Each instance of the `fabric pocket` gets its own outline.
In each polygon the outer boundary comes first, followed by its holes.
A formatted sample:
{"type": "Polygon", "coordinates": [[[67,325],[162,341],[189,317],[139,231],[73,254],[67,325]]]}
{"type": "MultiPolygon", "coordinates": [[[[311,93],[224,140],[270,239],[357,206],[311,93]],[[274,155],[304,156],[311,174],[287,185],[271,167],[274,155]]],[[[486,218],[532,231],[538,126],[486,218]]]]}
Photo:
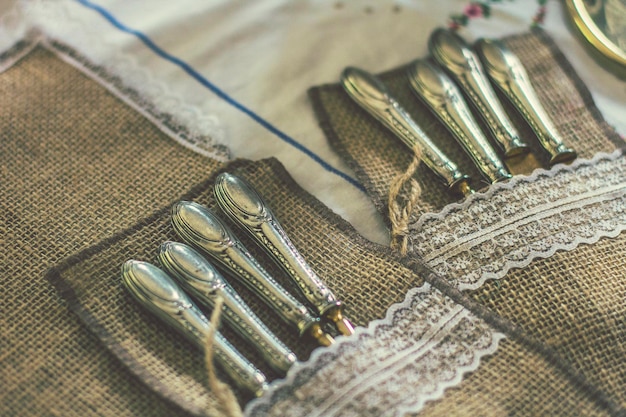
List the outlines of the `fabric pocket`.
{"type": "MultiPolygon", "coordinates": [[[[329,348],[318,348],[302,342],[252,295],[234,281],[235,287],[272,331],[296,352],[300,360],[284,378],[272,372],[255,352],[223,325],[224,334],[273,381],[267,394],[253,401],[245,392],[237,391],[240,403],[246,406],[246,415],[302,416],[307,415],[397,415],[409,411],[438,415],[442,412],[461,415],[475,409],[487,415],[499,415],[503,410],[529,406],[537,390],[543,390],[546,400],[526,408],[532,414],[546,414],[569,408],[573,413],[579,407],[590,414],[604,415],[611,410],[590,386],[572,383],[567,371],[554,365],[520,338],[504,339],[504,333],[426,282],[424,272],[418,267],[403,263],[389,249],[367,242],[349,225],[296,185],[278,161],[271,159],[256,162],[236,161],[226,166],[225,170],[246,179],[262,194],[301,253],[347,307],[346,313],[359,328],[354,336],[338,337],[337,343],[329,348]],[[483,406],[475,401],[477,393],[494,396],[504,386],[498,402],[483,406]],[[533,367],[532,377],[525,369],[510,369],[511,360],[533,367]],[[431,402],[442,397],[445,389],[454,386],[443,402],[431,402]],[[469,371],[475,372],[466,381],[462,378],[469,371]]],[[[85,323],[124,364],[150,387],[193,415],[219,414],[219,404],[206,385],[202,354],[134,302],[122,285],[119,266],[129,257],[155,262],[157,247],[165,240],[177,238],[169,222],[169,206],[133,227],[69,259],[50,272],[49,276],[85,323]]],[[[268,271],[297,297],[298,293],[276,265],[241,233],[242,241],[268,271]]],[[[214,207],[212,177],[181,197],[214,207]]]]}
{"type": "MultiPolygon", "coordinates": [[[[578,151],[579,159],[570,166],[559,166],[516,177],[506,183],[493,185],[462,201],[449,194],[426,167],[420,166],[414,176],[422,192],[410,214],[406,231],[409,258],[423,264],[442,278],[442,284],[460,291],[491,311],[486,320],[493,324],[503,317],[521,327],[527,335],[552,350],[574,370],[589,380],[619,409],[626,407],[626,375],[621,364],[626,360],[624,319],[626,290],[623,233],[626,219],[624,214],[625,190],[623,141],[603,119],[586,88],[552,40],[540,29],[528,34],[517,35],[503,40],[519,57],[525,66],[541,100],[567,142],[578,151]]],[[[314,87],[309,93],[319,120],[330,142],[355,171],[381,213],[388,218],[387,200],[392,179],[406,170],[413,155],[393,135],[350,100],[338,84],[314,87]]],[[[479,178],[479,174],[444,129],[410,91],[403,67],[380,75],[394,95],[431,137],[472,177],[479,178]]],[[[507,111],[524,138],[533,138],[532,131],[505,101],[507,111]]],[[[539,162],[547,169],[545,153],[531,144],[539,162]]],[[[401,190],[400,200],[407,199],[408,190],[401,190]]]]}

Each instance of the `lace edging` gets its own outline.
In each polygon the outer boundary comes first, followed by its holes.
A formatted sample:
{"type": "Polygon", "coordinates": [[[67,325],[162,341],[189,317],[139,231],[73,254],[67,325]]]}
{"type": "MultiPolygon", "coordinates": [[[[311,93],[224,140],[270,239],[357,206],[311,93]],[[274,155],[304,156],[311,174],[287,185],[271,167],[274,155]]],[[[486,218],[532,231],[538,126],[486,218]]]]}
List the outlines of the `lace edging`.
{"type": "Polygon", "coordinates": [[[411,251],[421,257],[430,268],[444,276],[460,290],[480,288],[488,279],[501,279],[512,269],[527,267],[534,259],[551,257],[558,251],[570,251],[582,244],[592,244],[604,237],[615,237],[626,229],[626,161],[621,150],[610,154],[600,153],[590,160],[580,160],[569,166],[561,166],[549,171],[539,170],[526,177],[517,177],[507,183],[495,184],[487,192],[473,195],[462,202],[449,205],[440,212],[425,214],[410,226],[412,239],[411,251]]]}
{"type": "Polygon", "coordinates": [[[384,319],[371,322],[367,328],[358,328],[353,336],[338,338],[337,343],[329,348],[315,350],[308,361],[294,365],[283,380],[274,381],[264,396],[249,403],[245,411],[245,416],[268,415],[318,416],[323,415],[379,415],[382,409],[388,415],[399,416],[407,412],[418,412],[427,402],[441,398],[447,388],[457,385],[462,381],[464,375],[477,369],[482,358],[495,352],[504,335],[495,331],[468,311],[426,284],[408,292],[403,302],[391,305],[384,319]]]}

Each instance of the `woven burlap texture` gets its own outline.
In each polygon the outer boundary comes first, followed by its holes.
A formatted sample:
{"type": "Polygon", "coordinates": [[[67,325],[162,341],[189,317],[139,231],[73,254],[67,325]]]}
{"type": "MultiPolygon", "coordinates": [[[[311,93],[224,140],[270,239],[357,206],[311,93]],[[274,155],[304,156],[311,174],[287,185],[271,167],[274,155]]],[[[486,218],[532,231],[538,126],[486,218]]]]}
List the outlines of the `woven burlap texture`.
{"type": "MultiPolygon", "coordinates": [[[[626,290],[625,236],[621,235],[614,239],[604,239],[590,246],[583,245],[570,252],[560,252],[548,259],[536,260],[528,268],[511,270],[501,281],[492,281],[469,295],[499,315],[521,326],[532,336],[556,351],[569,365],[602,391],[620,408],[626,407],[626,352],[626,330],[624,326],[626,290]]],[[[542,102],[566,140],[578,153],[581,158],[590,158],[599,152],[611,152],[623,146],[623,141],[603,119],[586,88],[565,58],[545,32],[538,29],[531,33],[508,38],[503,41],[523,62],[542,102]]],[[[310,94],[320,122],[333,146],[351,166],[381,212],[387,216],[386,202],[389,185],[394,177],[408,166],[411,155],[397,139],[350,100],[338,84],[312,88],[310,94]]],[[[392,92],[429,134],[463,169],[475,178],[480,178],[478,173],[441,125],[435,123],[431,113],[412,95],[403,67],[380,75],[392,92]]],[[[419,183],[422,193],[412,216],[416,219],[426,212],[437,212],[459,197],[448,194],[432,173],[422,166],[414,177],[419,183]]],[[[513,121],[525,138],[533,138],[532,132],[515,111],[503,101],[513,121]]],[[[532,150],[546,169],[546,154],[537,147],[535,141],[532,150]]]]}
{"type": "MultiPolygon", "coordinates": [[[[156,249],[162,241],[177,238],[170,224],[170,209],[166,207],[153,216],[112,238],[70,259],[51,272],[51,278],[69,291],[65,293],[79,314],[114,353],[156,390],[194,415],[210,414],[211,394],[207,391],[201,355],[190,345],[134,303],[122,286],[119,277],[119,265],[129,257],[155,262],[156,249]]],[[[248,180],[264,197],[296,246],[311,265],[345,303],[347,315],[359,326],[383,316],[389,305],[401,301],[408,290],[423,284],[422,276],[399,261],[389,249],[368,242],[346,223],[297,186],[278,162],[272,159],[257,162],[237,161],[224,168],[248,180]]],[[[465,415],[476,410],[485,415],[501,415],[503,409],[517,411],[519,415],[556,414],[560,410],[572,415],[575,410],[582,410],[588,415],[608,415],[604,405],[533,349],[525,346],[523,341],[507,340],[501,348],[461,385],[448,393],[444,400],[427,408],[424,415],[440,415],[442,409],[452,415],[465,415]],[[471,400],[477,393],[499,399],[488,403],[471,400]],[[541,391],[544,398],[538,402],[533,398],[541,391]],[[526,367],[532,367],[533,373],[529,374],[526,367]]],[[[295,351],[300,359],[306,359],[314,347],[309,343],[303,343],[251,294],[235,281],[231,281],[236,289],[268,326],[295,351]]],[[[243,242],[279,282],[293,293],[297,291],[276,265],[243,235],[238,233],[243,242]]],[[[212,179],[210,178],[181,198],[190,199],[213,208],[212,179]]],[[[277,377],[253,350],[223,325],[223,332],[272,379],[277,377]]],[[[243,405],[250,397],[238,391],[239,399],[243,405]]]]}
{"type": "MultiPolygon", "coordinates": [[[[174,237],[167,215],[172,202],[184,197],[212,205],[210,174],[222,166],[178,146],[145,119],[74,68],[63,63],[46,50],[37,49],[0,77],[4,113],[2,139],[7,151],[2,155],[2,217],[4,260],[3,298],[1,411],[3,415],[185,415],[185,411],[160,398],[164,396],[191,412],[215,414],[211,396],[206,392],[201,355],[134,304],[122,290],[119,278],[119,264],[127,258],[153,259],[158,243],[174,237]],[[87,326],[87,330],[43,278],[44,271],[77,250],[48,275],[87,326]],[[105,345],[116,355],[108,354],[105,345]]],[[[364,241],[353,229],[296,186],[274,160],[255,164],[240,161],[230,167],[253,182],[267,197],[297,246],[348,306],[348,313],[359,326],[382,316],[390,304],[401,301],[407,290],[422,284],[421,276],[397,261],[389,251],[364,241]]],[[[442,400],[425,408],[427,416],[445,412],[462,416],[476,410],[485,415],[501,415],[502,409],[523,414],[606,414],[597,400],[541,356],[518,340],[507,340],[495,354],[442,400]],[[477,394],[492,401],[478,402],[477,394]]],[[[253,304],[264,320],[304,359],[313,347],[301,344],[265,312],[253,304]]],[[[242,288],[237,287],[248,301],[254,298],[242,288]]],[[[255,355],[244,347],[244,354],[255,355]]]]}
{"type": "Polygon", "coordinates": [[[221,164],[183,148],[103,87],[45,49],[38,47],[0,76],[0,98],[2,113],[0,121],[0,248],[2,253],[0,294],[0,414],[4,416],[167,415],[175,415],[178,410],[139,382],[120,362],[103,348],[100,342],[69,309],[44,277],[44,272],[64,258],[134,224],[158,208],[173,201],[191,184],[197,183],[221,164]]]}

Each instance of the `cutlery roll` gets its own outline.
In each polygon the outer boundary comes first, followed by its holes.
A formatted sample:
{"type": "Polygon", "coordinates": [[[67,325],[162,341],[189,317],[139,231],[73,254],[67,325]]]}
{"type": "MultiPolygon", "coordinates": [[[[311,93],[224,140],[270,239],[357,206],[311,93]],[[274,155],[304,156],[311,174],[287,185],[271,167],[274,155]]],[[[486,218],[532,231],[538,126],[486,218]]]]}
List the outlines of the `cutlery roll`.
{"type": "MultiPolygon", "coordinates": [[[[212,186],[218,173],[223,170],[245,179],[261,193],[302,255],[338,297],[345,301],[346,312],[357,327],[354,335],[338,337],[335,345],[327,348],[301,343],[296,332],[285,326],[247,289],[233,280],[232,285],[270,329],[294,351],[299,359],[284,379],[264,363],[261,356],[223,325],[220,330],[237,348],[266,374],[270,383],[269,391],[258,400],[235,388],[238,399],[249,416],[343,415],[350,413],[377,416],[385,410],[411,409],[424,415],[465,414],[471,411],[494,416],[511,409],[536,414],[583,410],[590,415],[608,415],[612,409],[600,392],[561,363],[554,363],[550,352],[543,352],[522,332],[511,331],[500,323],[492,324],[483,318],[484,310],[464,307],[449,285],[441,290],[430,284],[437,275],[412,262],[402,260],[389,249],[365,240],[348,224],[299,187],[276,159],[257,161],[235,160],[180,197],[216,209],[212,186]],[[533,400],[540,389],[546,398],[539,402],[533,400]],[[496,395],[499,403],[487,403],[485,399],[496,395]]],[[[206,385],[203,358],[187,343],[132,301],[119,281],[119,264],[129,256],[154,262],[160,242],[177,238],[170,223],[168,206],[100,244],[76,255],[47,274],[75,311],[113,354],[150,387],[192,415],[203,415],[214,397],[206,385]]],[[[241,234],[242,242],[277,281],[296,295],[297,289],[288,276],[259,248],[245,234],[241,234]]]]}
{"type": "MultiPolygon", "coordinates": [[[[551,349],[572,370],[583,376],[621,410],[626,406],[626,375],[623,364],[626,360],[626,303],[626,210],[626,159],[623,153],[624,141],[603,118],[586,87],[549,35],[541,29],[501,39],[521,60],[544,107],[567,142],[578,151],[578,159],[568,165],[558,164],[550,168],[548,155],[541,148],[531,129],[503,96],[499,97],[511,119],[543,168],[518,175],[503,183],[474,185],[478,193],[462,198],[447,192],[423,163],[411,178],[419,184],[421,193],[408,217],[405,233],[407,258],[420,262],[440,276],[445,283],[488,310],[494,319],[505,319],[518,326],[547,349],[551,349]]],[[[338,83],[310,88],[309,95],[320,124],[332,146],[354,170],[382,215],[389,220],[387,204],[390,187],[395,177],[405,172],[413,157],[412,153],[379,123],[352,101],[338,83]]],[[[422,103],[413,97],[406,74],[406,65],[378,75],[392,94],[443,151],[474,179],[480,177],[451,136],[422,103]]],[[[399,194],[399,201],[408,200],[406,187],[399,194]]]]}

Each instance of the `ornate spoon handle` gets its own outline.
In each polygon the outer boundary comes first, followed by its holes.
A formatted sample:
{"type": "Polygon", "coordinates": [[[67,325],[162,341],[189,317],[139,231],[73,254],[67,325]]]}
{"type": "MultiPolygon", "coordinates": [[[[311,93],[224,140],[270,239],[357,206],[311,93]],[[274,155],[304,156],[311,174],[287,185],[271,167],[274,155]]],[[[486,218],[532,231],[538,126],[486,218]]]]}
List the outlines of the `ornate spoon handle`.
{"type": "MultiPolygon", "coordinates": [[[[210,324],[208,320],[189,298],[167,274],[152,264],[145,262],[129,260],[122,267],[122,279],[127,288],[137,301],[165,322],[172,326],[200,348],[204,349],[205,340],[210,328],[210,324]]],[[[214,344],[215,356],[222,367],[237,384],[259,396],[267,389],[266,376],[245,358],[222,336],[216,332],[214,344]]]]}
{"type": "Polygon", "coordinates": [[[551,156],[550,164],[554,164],[562,162],[568,162],[576,158],[576,152],[565,144],[560,134],[542,105],[537,95],[520,60],[507,48],[499,41],[482,39],[476,43],[476,49],[492,82],[497,86],[518,110],[532,128],[542,146],[551,156]]]}
{"type": "Polygon", "coordinates": [[[434,59],[460,87],[465,95],[478,111],[488,127],[493,137],[504,151],[505,157],[512,157],[530,152],[528,145],[522,140],[499,101],[487,77],[477,56],[461,37],[446,29],[441,28],[434,31],[429,40],[429,49],[434,59]]]}
{"type": "Polygon", "coordinates": [[[172,224],[183,240],[202,250],[206,254],[229,271],[246,286],[264,300],[282,320],[298,329],[300,335],[309,335],[323,345],[328,345],[334,342],[333,338],[322,330],[318,319],[314,318],[305,307],[278,284],[248,251],[228,227],[208,208],[193,202],[182,201],[174,205],[172,215],[172,224]]]}
{"type": "Polygon", "coordinates": [[[341,78],[342,85],[350,97],[396,135],[405,145],[412,149],[417,145],[422,150],[422,160],[447,186],[450,190],[467,195],[473,192],[469,185],[470,177],[460,172],[456,164],[449,159],[431,140],[412,118],[390,94],[384,84],[374,76],[360,69],[349,67],[343,71],[341,78]]]}
{"type": "Polygon", "coordinates": [[[459,90],[442,70],[425,60],[417,60],[409,67],[408,72],[409,81],[413,91],[426,104],[448,129],[462,146],[478,168],[491,183],[497,182],[511,178],[511,174],[507,170],[483,134],[480,128],[475,121],[459,90]]]}
{"type": "Polygon", "coordinates": [[[227,173],[222,173],[217,177],[214,189],[216,200],[222,211],[234,222],[238,224],[249,233],[284,270],[295,282],[305,297],[316,309],[321,316],[333,322],[340,333],[348,336],[354,332],[354,328],[348,319],[344,317],[342,304],[308,264],[295,247],[265,201],[251,185],[237,176],[227,173]]]}
{"type": "Polygon", "coordinates": [[[295,363],[296,357],[261,321],[221,275],[205,258],[192,248],[184,244],[176,242],[165,242],[159,247],[159,260],[165,269],[171,276],[175,277],[184,289],[201,303],[213,309],[215,305],[215,299],[219,296],[224,299],[223,312],[223,317],[239,334],[255,346],[269,364],[278,371],[285,372],[295,363]]]}

